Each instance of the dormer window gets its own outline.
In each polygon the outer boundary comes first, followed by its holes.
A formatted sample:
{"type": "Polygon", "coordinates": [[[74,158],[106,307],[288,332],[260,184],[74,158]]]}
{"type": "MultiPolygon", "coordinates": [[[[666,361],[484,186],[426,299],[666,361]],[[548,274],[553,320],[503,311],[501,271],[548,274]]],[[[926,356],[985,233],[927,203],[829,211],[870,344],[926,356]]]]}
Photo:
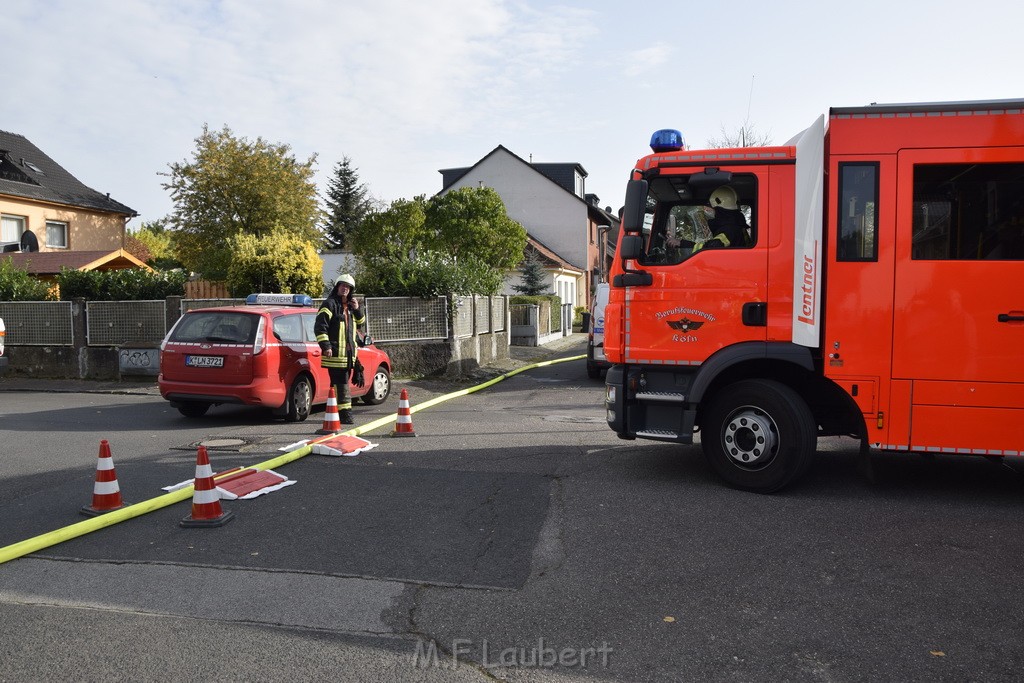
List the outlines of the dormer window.
{"type": "Polygon", "coordinates": [[[574,174],[575,194],[579,197],[584,198],[584,179],[582,175],[577,171],[574,174]]]}
{"type": "Polygon", "coordinates": [[[39,175],[45,175],[41,168],[36,165],[30,161],[22,159],[22,164],[34,172],[39,175]]]}

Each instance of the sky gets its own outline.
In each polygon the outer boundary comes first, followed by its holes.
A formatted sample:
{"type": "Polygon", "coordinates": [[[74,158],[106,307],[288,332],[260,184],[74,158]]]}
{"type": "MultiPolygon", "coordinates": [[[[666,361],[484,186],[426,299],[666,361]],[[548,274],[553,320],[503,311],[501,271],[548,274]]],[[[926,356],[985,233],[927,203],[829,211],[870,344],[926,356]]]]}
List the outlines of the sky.
{"type": "Polygon", "coordinates": [[[385,203],[442,190],[440,169],[472,166],[500,144],[528,162],[578,162],[587,172],[586,191],[614,210],[621,206],[630,169],[647,152],[651,133],[658,128],[678,128],[694,150],[746,124],[782,145],[831,107],[900,102],[1024,98],[1024,54],[1021,50],[1024,5],[1008,1],[732,1],[433,0],[4,0],[0,21],[5,66],[0,88],[0,129],[23,135],[85,184],[139,212],[130,227],[171,214],[174,202],[163,187],[170,164],[190,161],[204,125],[215,131],[228,126],[237,137],[288,145],[300,161],[315,156],[319,192],[346,155],[373,197],[385,203]]]}

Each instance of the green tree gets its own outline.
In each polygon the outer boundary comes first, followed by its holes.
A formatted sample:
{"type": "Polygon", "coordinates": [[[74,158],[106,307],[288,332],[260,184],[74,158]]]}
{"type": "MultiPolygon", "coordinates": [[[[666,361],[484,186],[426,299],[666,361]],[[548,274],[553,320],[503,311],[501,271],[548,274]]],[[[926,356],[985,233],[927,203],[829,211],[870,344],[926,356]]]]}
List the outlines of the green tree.
{"type": "Polygon", "coordinates": [[[25,271],[14,266],[11,258],[0,255],[0,301],[41,301],[55,298],[46,284],[34,278],[25,271]]]}
{"type": "Polygon", "coordinates": [[[244,296],[256,292],[293,293],[320,297],[325,289],[322,272],[323,263],[313,243],[287,232],[278,230],[264,236],[245,234],[235,235],[230,241],[233,258],[227,272],[227,285],[233,296],[244,296]]]}
{"type": "Polygon", "coordinates": [[[416,253],[424,251],[429,237],[426,225],[426,200],[421,195],[411,200],[401,199],[395,201],[385,210],[372,213],[366,216],[359,231],[351,235],[351,248],[353,253],[362,257],[399,263],[410,260],[416,253]]]}
{"type": "Polygon", "coordinates": [[[169,229],[169,219],[165,217],[157,220],[143,222],[132,235],[147,247],[150,253],[150,257],[147,264],[160,270],[168,270],[184,266],[176,257],[175,244],[175,231],[169,229]]]}
{"type": "Polygon", "coordinates": [[[414,260],[395,261],[376,258],[361,258],[358,263],[355,276],[359,291],[369,296],[400,296],[417,297],[450,296],[454,294],[494,294],[500,289],[503,279],[502,273],[475,261],[457,261],[451,254],[429,251],[418,255],[414,260]]]}
{"type": "Polygon", "coordinates": [[[321,236],[317,228],[322,215],[313,178],[316,155],[303,162],[297,160],[288,145],[268,143],[259,137],[253,142],[243,138],[236,138],[227,126],[217,132],[211,132],[206,125],[198,138],[192,160],[169,165],[168,181],[162,186],[170,192],[175,206],[169,220],[176,230],[177,255],[185,267],[210,279],[222,279],[226,277],[231,258],[231,238],[244,233],[260,237],[279,229],[310,242],[319,243],[321,236]]]}
{"type": "Polygon", "coordinates": [[[368,215],[359,231],[353,235],[352,248],[360,263],[360,290],[375,296],[419,296],[461,294],[494,294],[500,289],[505,273],[516,266],[522,258],[526,240],[526,231],[521,225],[509,218],[499,195],[492,188],[467,188],[427,200],[421,197],[393,202],[387,209],[368,215]]]}
{"type": "Polygon", "coordinates": [[[522,285],[513,285],[513,289],[518,293],[529,296],[535,296],[547,293],[546,278],[546,273],[541,262],[538,257],[536,251],[529,249],[528,254],[521,264],[520,269],[522,281],[522,285]]]}
{"type": "Polygon", "coordinates": [[[452,254],[459,259],[477,260],[492,268],[504,271],[514,269],[523,258],[527,232],[522,225],[508,217],[504,204],[500,196],[492,187],[461,188],[432,199],[427,206],[426,215],[427,233],[430,237],[427,248],[452,254]]]}
{"type": "Polygon", "coordinates": [[[360,183],[356,168],[352,167],[350,158],[346,156],[336,165],[334,174],[329,183],[326,200],[327,209],[324,227],[324,240],[328,248],[343,249],[350,246],[350,236],[357,232],[364,219],[371,210],[373,202],[364,183],[360,183]]]}

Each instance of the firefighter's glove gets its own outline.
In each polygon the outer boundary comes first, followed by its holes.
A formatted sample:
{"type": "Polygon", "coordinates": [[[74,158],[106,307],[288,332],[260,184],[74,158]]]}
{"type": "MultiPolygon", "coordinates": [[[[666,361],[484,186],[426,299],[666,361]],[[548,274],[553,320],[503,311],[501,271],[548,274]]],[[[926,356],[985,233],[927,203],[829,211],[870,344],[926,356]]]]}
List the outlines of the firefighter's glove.
{"type": "Polygon", "coordinates": [[[355,361],[352,377],[352,384],[360,388],[365,385],[364,367],[357,358],[355,361]]]}

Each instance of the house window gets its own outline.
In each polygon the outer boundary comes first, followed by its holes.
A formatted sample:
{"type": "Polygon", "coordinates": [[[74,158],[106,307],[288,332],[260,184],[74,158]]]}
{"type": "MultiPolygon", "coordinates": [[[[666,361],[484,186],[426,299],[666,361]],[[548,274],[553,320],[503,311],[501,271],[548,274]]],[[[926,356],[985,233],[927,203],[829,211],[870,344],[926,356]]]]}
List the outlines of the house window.
{"type": "Polygon", "coordinates": [[[48,247],[57,248],[68,248],[68,225],[66,222],[52,221],[46,221],[46,243],[48,247]]]}
{"type": "Polygon", "coordinates": [[[584,197],[584,178],[579,172],[574,173],[575,190],[575,194],[580,197],[584,197]]]}
{"type": "Polygon", "coordinates": [[[18,242],[22,234],[26,228],[27,218],[23,216],[18,216],[3,214],[0,218],[0,242],[18,242]]]}

